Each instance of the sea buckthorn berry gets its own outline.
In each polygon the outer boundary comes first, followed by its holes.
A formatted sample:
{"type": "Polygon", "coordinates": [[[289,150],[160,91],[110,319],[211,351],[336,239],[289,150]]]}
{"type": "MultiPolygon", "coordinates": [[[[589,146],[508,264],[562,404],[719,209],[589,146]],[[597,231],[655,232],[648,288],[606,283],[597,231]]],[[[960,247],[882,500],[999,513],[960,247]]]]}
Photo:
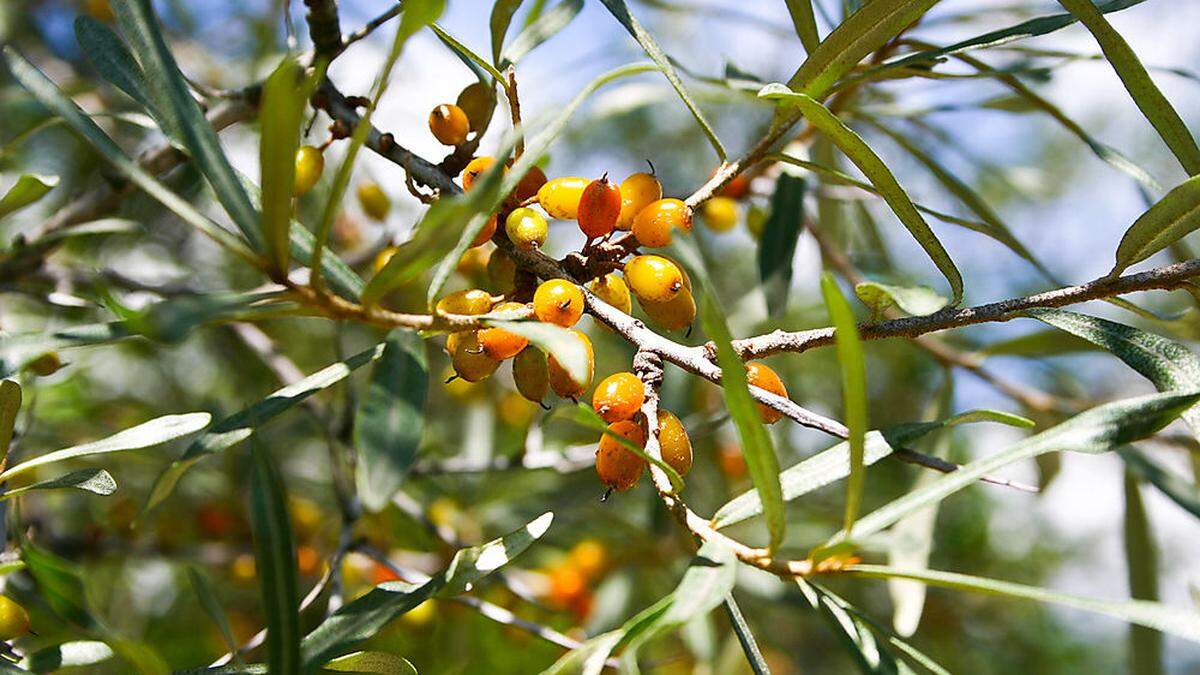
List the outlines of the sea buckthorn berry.
{"type": "Polygon", "coordinates": [[[608,423],[632,419],[639,411],[645,399],[645,392],[643,382],[631,372],[620,372],[606,378],[597,385],[592,401],[594,410],[608,423]]]}
{"type": "Polygon", "coordinates": [[[712,230],[718,232],[727,232],[737,224],[739,215],[737,203],[731,198],[718,196],[710,199],[703,204],[702,208],[703,222],[712,230]]]}
{"type": "Polygon", "coordinates": [[[613,231],[621,210],[622,200],[619,186],[609,181],[606,175],[600,179],[591,181],[583,191],[580,199],[577,218],[581,231],[589,238],[603,237],[613,231]]]}
{"type": "Polygon", "coordinates": [[[591,280],[585,285],[589,290],[603,301],[627,314],[632,311],[632,298],[628,287],[623,279],[616,272],[611,272],[601,277],[591,280]]]}
{"type": "Polygon", "coordinates": [[[477,333],[473,331],[463,334],[456,342],[451,362],[455,372],[461,379],[472,383],[481,381],[491,376],[500,365],[500,361],[488,356],[480,344],[477,333]]]}
{"type": "Polygon", "coordinates": [[[649,318],[657,325],[667,330],[684,330],[691,327],[696,315],[696,305],[692,293],[685,287],[672,299],[665,302],[640,301],[641,306],[649,318]]]}
{"type": "Polygon", "coordinates": [[[553,218],[563,220],[573,220],[577,218],[581,197],[589,182],[587,179],[579,177],[560,177],[548,181],[537,190],[538,201],[544,210],[553,218]]]}
{"type": "MultiPolygon", "coordinates": [[[[750,179],[744,174],[738,174],[722,187],[718,193],[719,196],[735,200],[743,199],[749,193],[750,187],[750,179]]],[[[716,172],[714,169],[714,176],[716,172]]]]}
{"type": "Polygon", "coordinates": [[[472,242],[471,247],[476,247],[481,246],[491,240],[497,229],[498,225],[498,215],[493,214],[481,229],[472,242]]]}
{"type": "Polygon", "coordinates": [[[470,130],[470,122],[466,113],[458,105],[442,104],[434,108],[430,114],[428,122],[431,132],[440,143],[450,146],[457,146],[464,142],[470,130]]]}
{"type": "Polygon", "coordinates": [[[453,355],[457,347],[457,345],[464,335],[468,335],[469,331],[463,332],[448,333],[445,345],[445,350],[447,354],[453,355]]]}
{"type": "Polygon", "coordinates": [[[723,473],[731,480],[738,480],[745,477],[748,471],[744,456],[739,445],[732,443],[725,443],[720,446],[718,450],[718,465],[723,473]]]}
{"type": "Polygon", "coordinates": [[[487,313],[492,307],[494,303],[491,295],[487,292],[480,289],[469,289],[449,294],[440,299],[436,305],[436,311],[441,314],[476,315],[487,313]]]}
{"type": "Polygon", "coordinates": [[[581,395],[590,386],[594,371],[594,352],[590,339],[583,333],[577,330],[570,330],[584,345],[587,353],[587,362],[586,377],[584,382],[575,382],[568,373],[557,361],[552,354],[547,360],[547,368],[550,385],[552,390],[561,397],[574,399],[581,395]]]}
{"type": "Polygon", "coordinates": [[[535,347],[528,346],[513,358],[513,376],[518,392],[528,400],[538,403],[542,402],[549,390],[548,365],[546,355],[535,347]]]}
{"type": "Polygon", "coordinates": [[[767,218],[767,212],[762,208],[758,206],[752,206],[748,211],[746,219],[747,229],[755,240],[759,240],[763,232],[767,218]]]}
{"type": "Polygon", "coordinates": [[[683,201],[671,198],[656,201],[642,209],[635,218],[632,228],[633,233],[641,245],[653,248],[667,246],[672,241],[672,232],[677,229],[690,231],[692,226],[692,217],[690,209],[683,201]]]}
{"type": "MultiPolygon", "coordinates": [[[[514,357],[528,345],[527,339],[506,329],[492,327],[480,330],[478,334],[478,341],[486,353],[492,358],[498,360],[503,360],[514,357]]],[[[495,311],[519,310],[525,307],[522,303],[512,302],[506,302],[496,306],[495,311]]]]}
{"type": "Polygon", "coordinates": [[[367,181],[358,185],[356,191],[359,202],[363,212],[374,220],[381,221],[387,217],[391,207],[391,200],[379,184],[373,181],[367,181]]]}
{"type": "Polygon", "coordinates": [[[295,160],[294,187],[294,194],[298,197],[310,190],[318,181],[323,173],[324,159],[321,150],[314,146],[304,145],[297,149],[295,160]]]}
{"type": "Polygon", "coordinates": [[[460,258],[456,266],[456,271],[465,276],[472,277],[483,273],[490,258],[491,253],[487,250],[481,247],[474,247],[466,250],[460,258]]]}
{"type": "Polygon", "coordinates": [[[658,436],[661,456],[663,460],[681,476],[686,475],[692,466],[693,458],[692,444],[688,435],[679,418],[669,411],[659,409],[658,417],[658,436]]]}
{"type": "Polygon", "coordinates": [[[495,164],[495,158],[488,156],[480,156],[471,160],[463,170],[460,176],[464,190],[470,190],[475,181],[484,173],[495,164]]]}
{"type": "Polygon", "coordinates": [[[584,308],[584,296],[579,287],[568,281],[561,279],[551,279],[539,285],[535,292],[533,300],[535,314],[539,320],[568,328],[576,324],[582,315],[584,308]]]}
{"type": "Polygon", "coordinates": [[[602,574],[607,565],[607,555],[602,544],[594,539],[585,539],[575,544],[568,554],[568,561],[589,579],[596,579],[602,574]]]}
{"type": "Polygon", "coordinates": [[[29,632],[30,622],[26,610],[19,604],[6,596],[0,595],[0,640],[7,642],[22,636],[29,632]]]}
{"type": "MultiPolygon", "coordinates": [[[[647,464],[646,460],[628,449],[616,438],[607,433],[601,437],[596,457],[596,469],[601,482],[612,490],[625,491],[636,485],[647,464]]],[[[608,426],[608,431],[629,441],[639,447],[645,447],[646,435],[641,426],[631,421],[619,421],[608,426]]]]}
{"type": "Polygon", "coordinates": [[[394,254],[398,251],[398,247],[394,246],[387,246],[379,251],[374,258],[372,266],[373,270],[376,274],[383,269],[394,254]]]}
{"type": "Polygon", "coordinates": [[[520,207],[513,210],[506,219],[505,230],[508,237],[518,249],[527,251],[538,248],[545,243],[548,233],[548,225],[546,219],[538,212],[533,209],[525,207],[520,207]]]}
{"type": "Polygon", "coordinates": [[[517,206],[529,199],[536,196],[541,188],[547,183],[547,177],[541,168],[534,166],[525,174],[514,189],[510,201],[513,206],[517,206]]]}
{"type": "MultiPolygon", "coordinates": [[[[746,364],[747,380],[750,385],[755,386],[782,397],[787,397],[788,393],[781,379],[771,368],[759,362],[751,362],[746,364]]],[[[782,413],[759,402],[758,407],[763,420],[766,424],[772,424],[783,417],[782,413]]]]}
{"type": "Polygon", "coordinates": [[[486,127],[495,103],[495,94],[492,87],[481,82],[475,82],[462,89],[456,100],[456,104],[465,114],[468,119],[471,130],[478,131],[486,127]]]}
{"type": "Polygon", "coordinates": [[[631,175],[620,184],[620,191],[622,199],[621,210],[616,225],[617,229],[628,231],[632,226],[636,217],[641,210],[662,198],[662,187],[656,177],[650,173],[640,172],[631,175]]]}
{"type": "Polygon", "coordinates": [[[679,267],[665,257],[654,255],[640,255],[632,258],[624,266],[625,279],[633,293],[642,301],[665,302],[675,298],[685,286],[683,275],[679,267]]]}
{"type": "Polygon", "coordinates": [[[510,256],[500,249],[496,249],[492,253],[487,264],[487,272],[493,291],[501,294],[510,292],[515,286],[516,263],[510,256]]]}

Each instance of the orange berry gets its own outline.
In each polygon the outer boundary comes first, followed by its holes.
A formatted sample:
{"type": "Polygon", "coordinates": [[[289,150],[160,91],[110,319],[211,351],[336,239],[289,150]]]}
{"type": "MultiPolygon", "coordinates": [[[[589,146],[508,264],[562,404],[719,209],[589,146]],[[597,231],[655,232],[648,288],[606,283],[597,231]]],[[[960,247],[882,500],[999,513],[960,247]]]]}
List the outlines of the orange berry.
{"type": "Polygon", "coordinates": [[[584,296],[579,287],[568,281],[561,279],[551,279],[539,285],[535,292],[533,301],[535,314],[539,320],[568,328],[576,324],[582,315],[584,308],[584,296]]]}
{"type": "Polygon", "coordinates": [[[657,302],[641,299],[640,305],[652,322],[667,330],[684,330],[690,327],[695,319],[697,309],[693,295],[685,285],[675,297],[664,302],[657,302]]]}
{"type": "Polygon", "coordinates": [[[476,236],[472,242],[471,247],[477,247],[482,245],[491,240],[497,229],[498,225],[498,214],[493,214],[488,220],[476,236]]]}
{"type": "Polygon", "coordinates": [[[430,114],[428,122],[430,130],[440,143],[450,146],[457,146],[464,142],[470,129],[470,122],[466,113],[458,105],[448,104],[440,104],[430,114]]]}
{"type": "Polygon", "coordinates": [[[626,231],[630,230],[638,213],[647,206],[662,198],[662,189],[661,185],[655,176],[648,173],[641,172],[631,175],[620,184],[620,190],[622,201],[621,210],[615,228],[626,231]]]}
{"type": "Polygon", "coordinates": [[[515,285],[516,263],[504,250],[495,249],[488,260],[487,267],[488,278],[491,283],[492,290],[498,293],[507,293],[513,289],[515,285]]]}
{"type": "Polygon", "coordinates": [[[645,392],[643,382],[631,372],[621,372],[607,377],[597,385],[592,401],[594,410],[607,422],[611,423],[632,418],[637,414],[645,400],[645,392]]]}
{"type": "Polygon", "coordinates": [[[541,403],[547,394],[549,385],[548,374],[548,365],[546,355],[535,347],[527,346],[513,360],[513,376],[518,392],[525,398],[536,403],[541,403]]]}
{"type": "MultiPolygon", "coordinates": [[[[478,334],[478,340],[487,355],[496,360],[503,360],[514,357],[524,349],[528,343],[527,339],[509,330],[494,327],[480,330],[478,334]]],[[[525,307],[522,303],[512,302],[505,302],[496,307],[495,311],[519,310],[525,307]]]]}
{"type": "MultiPolygon", "coordinates": [[[[782,397],[787,397],[788,393],[781,379],[771,368],[759,362],[751,362],[746,364],[747,376],[748,383],[782,397]]],[[[783,417],[782,413],[759,402],[758,407],[763,420],[766,424],[772,424],[783,417]]]]}
{"type": "Polygon", "coordinates": [[[542,186],[546,184],[547,178],[541,168],[534,166],[525,174],[514,189],[510,200],[514,206],[519,204],[537,195],[542,186]]]}
{"type": "Polygon", "coordinates": [[[480,345],[477,332],[472,331],[462,334],[456,342],[451,361],[455,372],[461,379],[472,383],[481,381],[491,376],[499,366],[500,361],[489,356],[480,345]]]}
{"type": "Polygon", "coordinates": [[[550,586],[549,590],[550,598],[557,606],[568,607],[578,597],[587,592],[587,580],[581,571],[571,564],[561,564],[550,570],[549,577],[550,586]]]}
{"type": "Polygon", "coordinates": [[[693,458],[692,444],[688,435],[680,420],[671,412],[660,409],[658,416],[658,434],[661,458],[681,476],[686,475],[692,466],[693,458]]]}
{"type": "Polygon", "coordinates": [[[597,578],[603,571],[607,563],[607,557],[604,546],[599,542],[593,539],[587,539],[579,542],[574,545],[568,555],[568,561],[583,573],[587,578],[597,578]]]}
{"type": "Polygon", "coordinates": [[[673,230],[679,229],[690,232],[692,225],[692,216],[690,208],[680,200],[672,198],[659,200],[647,206],[638,213],[633,223],[632,230],[637,239],[642,245],[653,248],[666,246],[671,242],[673,230]]]}
{"type": "MultiPolygon", "coordinates": [[[[601,482],[608,487],[617,491],[625,491],[635,486],[648,463],[645,459],[626,448],[620,441],[606,433],[600,440],[596,457],[596,469],[601,482]]],[[[608,431],[629,441],[639,447],[644,447],[646,440],[645,432],[640,425],[630,421],[619,421],[608,426],[608,431]]]]}
{"type": "MultiPolygon", "coordinates": [[[[737,175],[721,188],[717,195],[736,200],[744,198],[749,193],[750,185],[750,180],[744,173],[737,175]]],[[[713,176],[717,172],[714,168],[713,176]]]]}
{"type": "Polygon", "coordinates": [[[630,259],[624,266],[625,279],[633,293],[641,300],[648,300],[652,302],[665,302],[674,298],[685,288],[684,277],[680,268],[667,258],[655,255],[639,255],[630,259]]]}
{"type": "Polygon", "coordinates": [[[577,217],[581,231],[589,238],[601,237],[613,231],[621,210],[622,200],[619,186],[609,181],[606,176],[589,183],[582,193],[579,204],[577,217]]]}
{"type": "Polygon", "coordinates": [[[559,396],[565,398],[575,399],[584,393],[590,385],[594,375],[594,352],[590,339],[582,332],[572,329],[571,331],[583,344],[587,353],[587,366],[584,381],[580,382],[573,380],[566,369],[551,355],[547,359],[547,375],[551,389],[559,396]]]}
{"type": "Polygon", "coordinates": [[[495,158],[488,156],[480,156],[471,160],[463,170],[460,176],[464,190],[470,190],[475,181],[484,173],[495,164],[495,158]]]}
{"type": "Polygon", "coordinates": [[[745,476],[747,472],[747,466],[743,455],[739,446],[732,443],[725,443],[718,449],[718,464],[722,472],[729,478],[735,480],[739,479],[745,476]]]}
{"type": "Polygon", "coordinates": [[[544,210],[553,218],[563,220],[573,220],[577,218],[582,193],[589,183],[587,179],[579,177],[560,177],[548,181],[537,190],[538,201],[544,210]]]}

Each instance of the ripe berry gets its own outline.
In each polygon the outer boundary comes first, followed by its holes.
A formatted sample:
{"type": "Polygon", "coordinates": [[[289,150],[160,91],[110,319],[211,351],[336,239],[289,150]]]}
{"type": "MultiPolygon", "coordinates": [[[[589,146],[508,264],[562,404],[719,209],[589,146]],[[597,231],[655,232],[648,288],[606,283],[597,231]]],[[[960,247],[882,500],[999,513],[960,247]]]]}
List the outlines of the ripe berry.
{"type": "Polygon", "coordinates": [[[318,181],[323,173],[324,163],[323,155],[320,149],[311,145],[302,145],[297,151],[295,159],[294,194],[298,197],[310,190],[318,181]]]}
{"type": "Polygon", "coordinates": [[[671,242],[673,230],[678,229],[690,232],[692,225],[692,217],[690,209],[681,200],[670,198],[656,201],[642,209],[637,215],[633,223],[632,230],[637,239],[642,245],[653,248],[665,246],[671,242]]]}
{"type": "Polygon", "coordinates": [[[739,480],[747,475],[747,466],[741,449],[736,443],[724,443],[718,450],[718,465],[727,478],[734,480],[739,480]]]}
{"type": "Polygon", "coordinates": [[[476,247],[481,246],[491,240],[498,226],[498,215],[493,214],[488,220],[476,236],[472,242],[471,247],[476,247]]]}
{"type": "Polygon", "coordinates": [[[607,556],[603,544],[593,539],[585,539],[575,544],[568,554],[568,561],[572,564],[586,577],[590,579],[595,579],[599,577],[607,565],[607,556]]]}
{"type": "Polygon", "coordinates": [[[461,274],[467,277],[474,277],[483,273],[490,258],[490,252],[486,249],[482,247],[474,247],[466,250],[460,258],[456,265],[456,271],[461,274]]]}
{"type": "Polygon", "coordinates": [[[661,185],[655,176],[648,173],[640,172],[632,175],[625,179],[620,185],[622,204],[616,227],[621,230],[630,230],[638,213],[647,206],[662,198],[662,189],[661,185]]]}
{"type": "Polygon", "coordinates": [[[492,252],[487,264],[487,273],[493,291],[502,294],[510,292],[515,286],[516,265],[512,258],[502,250],[497,249],[492,252]]]}
{"type": "Polygon", "coordinates": [[[628,287],[623,279],[616,272],[610,272],[604,276],[594,279],[586,284],[587,288],[600,299],[627,314],[632,311],[632,298],[628,287]]]}
{"type": "MultiPolygon", "coordinates": [[[[600,439],[596,457],[596,469],[601,482],[612,490],[625,491],[636,485],[647,464],[645,459],[626,448],[615,438],[607,433],[600,439]]],[[[639,447],[645,447],[646,435],[640,425],[630,421],[621,421],[609,425],[607,431],[624,438],[639,447]]]]}
{"type": "Polygon", "coordinates": [[[767,217],[767,213],[763,208],[756,206],[752,206],[748,211],[746,219],[747,229],[755,240],[760,240],[767,217]]]}
{"type": "Polygon", "coordinates": [[[534,166],[525,174],[514,189],[509,201],[512,206],[518,206],[523,202],[537,195],[539,190],[546,184],[547,178],[544,172],[538,167],[534,166]]]}
{"type": "Polygon", "coordinates": [[[364,213],[376,221],[383,221],[387,216],[391,207],[391,200],[378,183],[371,181],[366,181],[357,187],[357,196],[364,213]]]}
{"type": "Polygon", "coordinates": [[[539,248],[546,240],[548,233],[548,225],[546,219],[538,212],[533,209],[525,207],[519,207],[511,212],[506,219],[505,229],[509,238],[518,249],[527,251],[539,248]]]}
{"type": "Polygon", "coordinates": [[[518,392],[527,399],[536,403],[541,403],[548,392],[549,387],[547,358],[544,353],[535,347],[527,346],[513,359],[513,376],[518,392]]]}
{"type": "Polygon", "coordinates": [[[582,193],[589,183],[587,179],[579,177],[561,177],[547,181],[537,192],[537,198],[543,209],[553,218],[564,220],[573,220],[577,218],[582,193]]]}
{"type": "MultiPolygon", "coordinates": [[[[738,174],[719,190],[718,196],[738,200],[743,198],[749,193],[750,185],[750,179],[744,174],[738,174]]],[[[716,170],[713,173],[715,176],[716,170]]]]}
{"type": "Polygon", "coordinates": [[[643,382],[631,372],[620,372],[606,378],[597,385],[592,401],[594,410],[608,423],[632,419],[639,411],[645,399],[645,392],[643,382]]]}
{"type": "MultiPolygon", "coordinates": [[[[779,377],[771,368],[759,362],[751,362],[746,364],[748,383],[782,397],[788,397],[787,390],[779,377]]],[[[763,420],[766,424],[772,424],[783,417],[782,413],[759,402],[758,407],[763,420]]]]}
{"type": "Polygon", "coordinates": [[[488,156],[480,156],[471,160],[463,170],[460,176],[464,190],[470,190],[476,180],[491,167],[495,164],[495,158],[488,156]]]}
{"type": "Polygon", "coordinates": [[[561,279],[551,279],[539,285],[535,292],[533,300],[535,314],[539,320],[568,328],[576,324],[582,315],[584,308],[584,296],[579,287],[568,281],[561,279]]]}
{"type": "MultiPolygon", "coordinates": [[[[524,349],[528,343],[527,339],[511,331],[500,328],[487,328],[479,331],[478,336],[479,343],[490,357],[497,360],[503,360],[514,357],[524,349]]],[[[522,303],[512,302],[506,302],[495,307],[495,311],[519,310],[525,307],[522,303]]]]}
{"type": "Polygon", "coordinates": [[[429,128],[437,140],[444,145],[455,146],[463,144],[470,129],[470,122],[465,112],[458,105],[442,104],[434,108],[429,117],[429,128]]]}
{"type": "Polygon", "coordinates": [[[726,232],[733,228],[738,222],[738,207],[736,201],[731,198],[718,196],[712,198],[704,203],[702,207],[703,220],[711,230],[718,232],[726,232]]]}
{"type": "Polygon", "coordinates": [[[696,315],[696,305],[692,293],[685,287],[673,298],[665,302],[656,302],[645,300],[640,300],[641,307],[652,321],[659,326],[667,330],[684,330],[691,327],[696,315]]]}
{"type": "Polygon", "coordinates": [[[585,381],[579,382],[572,380],[569,374],[557,361],[552,354],[547,360],[548,379],[552,390],[561,397],[574,399],[581,395],[590,385],[593,377],[594,369],[594,352],[590,339],[583,333],[577,330],[570,330],[584,345],[587,353],[587,365],[585,381]]]}
{"type": "Polygon", "coordinates": [[[631,290],[639,299],[654,302],[665,302],[671,300],[685,287],[683,275],[679,267],[665,257],[654,255],[640,255],[632,258],[624,266],[625,278],[631,290]]]}
{"type": "Polygon", "coordinates": [[[462,334],[456,342],[451,361],[455,372],[460,378],[468,382],[479,382],[491,376],[500,365],[500,361],[488,356],[480,344],[476,332],[472,331],[462,334]]]}
{"type": "Polygon", "coordinates": [[[487,313],[491,309],[494,303],[491,295],[480,289],[469,289],[446,295],[437,302],[435,309],[440,314],[476,315],[487,313]]]}
{"type": "Polygon", "coordinates": [[[621,190],[616,184],[609,181],[606,176],[589,183],[582,193],[578,209],[578,221],[581,231],[589,238],[602,237],[613,231],[622,206],[621,190]]]}
{"type": "Polygon", "coordinates": [[[669,411],[659,409],[658,417],[658,434],[661,458],[681,476],[686,475],[692,466],[693,456],[691,441],[679,418],[669,411]]]}
{"type": "Polygon", "coordinates": [[[456,100],[456,104],[466,115],[471,129],[477,132],[486,127],[495,104],[495,95],[492,87],[481,82],[474,82],[462,90],[456,100]]]}
{"type": "Polygon", "coordinates": [[[26,610],[16,602],[6,596],[0,595],[0,640],[7,642],[22,636],[29,632],[30,622],[26,610]]]}

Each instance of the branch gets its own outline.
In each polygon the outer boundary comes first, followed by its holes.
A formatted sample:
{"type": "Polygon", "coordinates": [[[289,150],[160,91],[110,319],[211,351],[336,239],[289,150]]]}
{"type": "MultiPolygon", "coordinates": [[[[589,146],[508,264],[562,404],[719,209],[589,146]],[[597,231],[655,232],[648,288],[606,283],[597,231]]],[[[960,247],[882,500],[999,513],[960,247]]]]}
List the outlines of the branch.
{"type": "Polygon", "coordinates": [[[315,58],[325,58],[331,60],[344,49],[336,0],[305,0],[305,4],[309,9],[306,17],[309,28],[310,37],[314,45],[315,58]]]}

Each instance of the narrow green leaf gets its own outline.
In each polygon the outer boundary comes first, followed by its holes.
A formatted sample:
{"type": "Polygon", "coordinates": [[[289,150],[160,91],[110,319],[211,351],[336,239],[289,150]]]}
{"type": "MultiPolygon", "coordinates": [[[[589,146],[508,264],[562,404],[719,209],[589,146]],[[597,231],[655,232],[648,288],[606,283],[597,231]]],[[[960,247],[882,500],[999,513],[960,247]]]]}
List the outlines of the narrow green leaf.
{"type": "Polygon", "coordinates": [[[489,76],[498,82],[503,82],[507,79],[501,71],[486,59],[477,53],[436,23],[430,23],[429,27],[442,42],[449,48],[469,67],[474,70],[481,81],[487,81],[485,77],[489,76]]]}
{"type": "Polygon", "coordinates": [[[51,331],[0,336],[0,376],[10,376],[35,359],[47,353],[68,349],[111,343],[132,336],[122,321],[107,323],[76,326],[51,331]]]}
{"type": "Polygon", "coordinates": [[[263,607],[266,615],[268,665],[271,673],[292,674],[300,673],[300,647],[299,602],[296,581],[296,555],[283,482],[266,448],[260,443],[252,443],[253,471],[251,475],[250,513],[258,575],[261,581],[263,607]]]}
{"type": "MultiPolygon", "coordinates": [[[[759,97],[777,101],[781,104],[797,108],[811,124],[829,138],[868,177],[892,210],[928,254],[949,282],[953,295],[952,304],[957,305],[962,299],[962,277],[950,257],[886,165],[862,139],[826,108],[808,95],[795,93],[780,84],[771,84],[759,91],[759,97]]],[[[859,12],[883,4],[891,4],[882,0],[876,0],[859,12]]]]}
{"type": "Polygon", "coordinates": [[[204,457],[231,448],[249,437],[254,430],[302,402],[310,396],[343,380],[356,369],[379,358],[383,353],[384,345],[380,344],[327,367],[301,380],[277,390],[262,400],[218,422],[191,444],[180,458],[166,467],[156,480],[142,510],[141,517],[166,499],[184,473],[204,457]]]}
{"type": "Polygon", "coordinates": [[[101,641],[79,640],[43,648],[24,657],[18,664],[22,668],[37,673],[49,673],[58,672],[63,669],[91,666],[104,662],[112,658],[116,654],[109,645],[101,641]]]}
{"type": "Polygon", "coordinates": [[[921,316],[933,314],[947,306],[948,300],[926,286],[899,286],[869,281],[855,285],[855,293],[859,300],[871,310],[873,318],[878,319],[888,308],[895,306],[910,316],[921,316]]]}
{"type": "Polygon", "coordinates": [[[295,177],[295,160],[309,92],[304,84],[304,70],[289,54],[264,82],[259,114],[261,133],[259,146],[260,180],[262,192],[262,226],[267,255],[278,275],[286,275],[290,256],[290,227],[293,215],[293,197],[295,177]]]}
{"type": "Polygon", "coordinates": [[[226,646],[231,653],[236,653],[239,647],[225,613],[209,580],[198,568],[188,564],[186,569],[190,584],[205,612],[217,627],[221,634],[226,646]]]}
{"type": "Polygon", "coordinates": [[[503,51],[498,63],[500,69],[516,63],[530,52],[551,38],[567,26],[583,8],[583,0],[563,0],[544,13],[521,31],[503,51]]]}
{"type": "Polygon", "coordinates": [[[455,556],[444,573],[445,584],[437,591],[437,595],[444,597],[454,596],[470,590],[476,582],[503,566],[522,553],[548,530],[553,520],[553,512],[546,512],[512,533],[478,546],[460,550],[455,556]]]}
{"type": "Polygon", "coordinates": [[[28,460],[9,468],[0,474],[0,483],[42,466],[61,461],[87,456],[148,448],[197,432],[211,423],[211,414],[198,412],[185,414],[162,416],[125,430],[101,440],[57,450],[28,460]]]}
{"type": "Polygon", "coordinates": [[[416,333],[397,328],[388,334],[382,357],[375,366],[365,392],[360,399],[354,419],[353,436],[357,454],[356,477],[359,497],[367,511],[376,512],[385,507],[402,484],[415,459],[424,428],[424,412],[429,380],[424,343],[416,333]]]}
{"type": "Polygon", "coordinates": [[[1200,227],[1200,176],[1195,176],[1175,187],[1134,221],[1123,236],[1116,252],[1116,262],[1109,276],[1114,277],[1119,275],[1130,266],[1146,259],[1169,246],[1200,227]]]}
{"type": "Polygon", "coordinates": [[[47,551],[42,550],[28,541],[24,541],[21,546],[21,557],[37,585],[38,591],[56,615],[87,631],[98,631],[101,625],[87,607],[86,591],[82,579],[69,562],[47,551]]]}
{"type": "Polygon", "coordinates": [[[505,38],[514,16],[524,0],[495,0],[490,16],[489,24],[491,39],[491,50],[493,63],[498,65],[501,60],[501,55],[503,51],[505,38]]]}
{"type": "Polygon", "coordinates": [[[1144,452],[1132,447],[1125,447],[1117,450],[1127,467],[1132,470],[1142,479],[1152,484],[1182,508],[1200,519],[1200,487],[1176,473],[1165,468],[1149,458],[1144,452]]]}
{"type": "Polygon", "coordinates": [[[812,55],[817,49],[820,42],[812,2],[814,0],[785,0],[796,32],[807,54],[812,55]]]}
{"type": "Polygon", "coordinates": [[[855,564],[842,569],[847,573],[873,578],[906,578],[941,587],[1055,604],[1105,615],[1200,643],[1200,613],[1146,601],[1106,601],[1058,593],[1047,589],[1010,582],[936,570],[905,570],[886,566],[855,564]]]}
{"type": "Polygon", "coordinates": [[[29,491],[72,488],[104,496],[112,495],[117,489],[117,484],[111,475],[104,469],[83,469],[66,474],[57,478],[42,481],[12,489],[0,495],[0,500],[9,498],[29,491]]]}
{"type": "Polygon", "coordinates": [[[407,659],[390,653],[375,651],[360,651],[336,658],[323,665],[323,669],[341,672],[368,673],[378,673],[388,675],[418,675],[418,671],[407,659]]]}
{"type": "Polygon", "coordinates": [[[692,115],[716,152],[720,161],[725,162],[727,154],[716,134],[684,86],[673,66],[669,57],[665,54],[652,37],[630,12],[625,0],[601,0],[604,5],[635,39],[668,80],[692,115]]]}
{"type": "Polygon", "coordinates": [[[864,355],[854,315],[832,275],[826,271],[821,278],[822,294],[833,325],[839,365],[842,376],[843,402],[847,427],[849,431],[850,471],[848,476],[844,528],[850,530],[857,518],[865,485],[865,438],[868,428],[868,409],[866,373],[864,355]]]}
{"type": "Polygon", "coordinates": [[[4,460],[7,456],[14,433],[16,419],[22,403],[22,391],[20,385],[15,380],[0,380],[0,461],[4,460]]]}
{"type": "Polygon", "coordinates": [[[770,212],[764,225],[758,248],[758,267],[767,301],[768,310],[772,315],[781,313],[785,308],[793,274],[793,260],[798,240],[804,226],[804,200],[807,189],[805,179],[785,172],[780,175],[771,199],[770,212]]]}
{"type": "Polygon", "coordinates": [[[973,483],[984,475],[1017,461],[1034,458],[1047,452],[1062,451],[1098,454],[1153,434],[1171,422],[1200,398],[1200,393],[1170,393],[1125,399],[1102,405],[1079,414],[1048,430],[1028,438],[997,453],[965,465],[922,488],[914,490],[860,519],[851,532],[843,530],[830,539],[826,546],[832,546],[873,534],[893,524],[901,518],[929,504],[937,502],[973,483]]]}
{"type": "Polygon", "coordinates": [[[784,504],[779,465],[772,441],[749,390],[745,366],[731,345],[732,337],[727,326],[723,312],[712,289],[707,289],[702,295],[702,327],[717,349],[717,360],[722,372],[721,382],[728,410],[737,430],[749,473],[760,500],[759,507],[765,516],[770,537],[770,548],[775,549],[783,540],[786,526],[784,504]]]}
{"type": "MultiPolygon", "coordinates": [[[[76,39],[83,53],[99,74],[141,106],[142,110],[156,117],[144,74],[139,64],[120,37],[107,25],[86,14],[81,14],[75,18],[74,27],[76,39]]],[[[174,142],[181,142],[182,137],[175,129],[169,130],[164,127],[164,132],[174,142]]]]}
{"type": "Polygon", "coordinates": [[[1149,121],[1189,175],[1196,176],[1200,173],[1200,149],[1180,116],[1153,81],[1134,51],[1105,18],[1101,10],[1090,0],[1059,0],[1063,7],[1080,20],[1093,35],[1137,106],[1149,121]]]}
{"type": "Polygon", "coordinates": [[[869,675],[895,675],[900,672],[902,665],[885,645],[878,640],[868,623],[850,611],[851,605],[812,581],[797,577],[796,581],[809,604],[818,612],[853,659],[860,672],[869,675]]]}
{"type": "Polygon", "coordinates": [[[387,582],[378,585],[364,595],[348,603],[337,610],[305,637],[302,643],[304,672],[314,671],[334,658],[350,651],[357,645],[378,633],[387,623],[409,611],[431,597],[444,581],[439,574],[423,584],[409,584],[397,581],[387,582]]]}
{"type": "Polygon", "coordinates": [[[59,183],[59,176],[54,176],[31,174],[22,174],[17,181],[0,199],[0,219],[38,201],[59,183]]]}
{"type": "Polygon", "coordinates": [[[872,52],[881,47],[928,11],[939,0],[874,0],[848,17],[823,40],[816,49],[810,51],[808,57],[788,82],[789,89],[819,99],[841,78],[872,52]]]}
{"type": "MultiPolygon", "coordinates": [[[[1143,503],[1138,483],[1132,471],[1126,470],[1124,482],[1125,510],[1123,535],[1127,566],[1127,577],[1132,598],[1145,601],[1158,601],[1158,552],[1148,515],[1143,503]]],[[[1157,631],[1136,625],[1130,625],[1129,671],[1138,675],[1154,675],[1163,673],[1163,636],[1157,631]]]]}

